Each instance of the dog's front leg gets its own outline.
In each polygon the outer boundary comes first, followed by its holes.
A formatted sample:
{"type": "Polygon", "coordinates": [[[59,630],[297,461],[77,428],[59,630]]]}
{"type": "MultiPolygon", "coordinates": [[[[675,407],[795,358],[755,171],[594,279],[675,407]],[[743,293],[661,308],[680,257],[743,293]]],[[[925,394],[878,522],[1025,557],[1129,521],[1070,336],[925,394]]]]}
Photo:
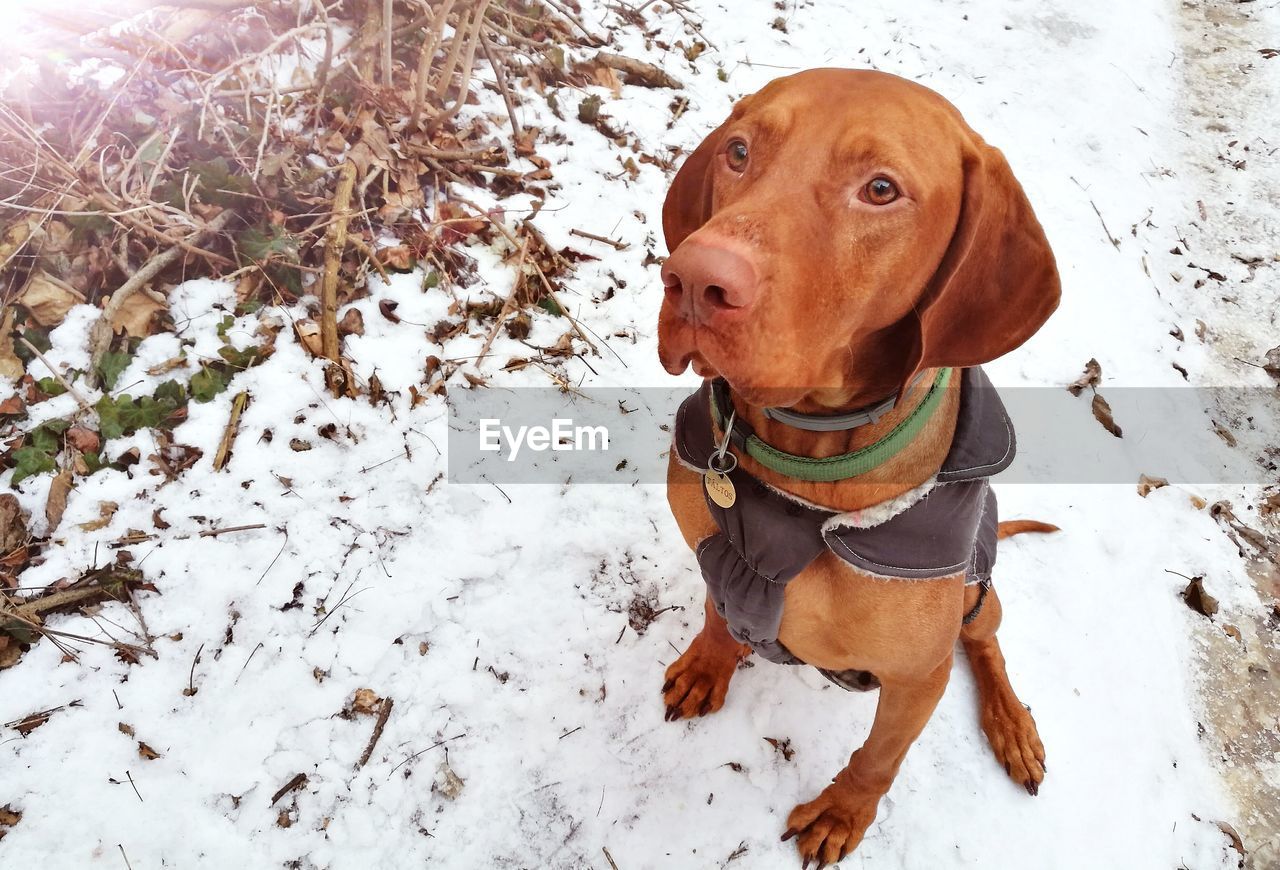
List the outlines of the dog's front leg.
{"type": "Polygon", "coordinates": [[[934,670],[923,677],[883,677],[878,706],[870,734],[862,747],[854,752],[849,763],[816,799],[795,807],[788,819],[788,828],[782,840],[798,837],[797,845],[806,868],[815,859],[820,866],[841,860],[854,849],[875,817],[879,800],[888,791],[909,748],[923,729],[943,694],[949,678],[953,658],[949,657],[934,670]]]}
{"type": "Polygon", "coordinates": [[[666,706],[666,719],[670,721],[704,715],[718,710],[723,706],[730,681],[739,662],[751,653],[751,648],[734,640],[723,617],[718,614],[709,595],[705,604],[705,620],[703,628],[690,644],[688,648],[666,671],[666,681],[662,689],[666,706]]]}

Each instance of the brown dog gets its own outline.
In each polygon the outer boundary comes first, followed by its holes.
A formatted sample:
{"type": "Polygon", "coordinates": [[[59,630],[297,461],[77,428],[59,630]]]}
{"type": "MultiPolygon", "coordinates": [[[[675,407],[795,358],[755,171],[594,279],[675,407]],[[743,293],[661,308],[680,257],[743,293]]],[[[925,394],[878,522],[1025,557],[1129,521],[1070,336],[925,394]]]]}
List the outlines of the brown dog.
{"type": "MultiPolygon", "coordinates": [[[[941,377],[994,359],[1024,343],[1054,311],[1060,294],[1057,270],[1042,229],[1003,156],[969,128],[953,105],[925,87],[879,72],[823,69],[782,78],[737,103],[728,119],[689,156],[673,182],[662,215],[670,256],[662,270],[666,293],[659,321],[659,354],[666,370],[679,375],[691,362],[698,375],[726,380],[733,412],[768,446],[798,457],[834,457],[880,444],[927,401],[933,409],[910,441],[867,472],[837,480],[807,480],[767,467],[734,442],[728,447],[742,472],[807,509],[890,515],[915,501],[950,455],[962,406],[961,377],[941,377]],[[898,403],[875,422],[834,431],[812,431],[777,420],[763,409],[781,407],[813,419],[864,407],[897,395],[898,403]]],[[[1044,752],[1034,721],[1011,687],[995,633],[1002,617],[999,600],[987,582],[967,586],[965,569],[940,577],[858,570],[825,548],[786,584],[777,644],[795,659],[881,687],[870,736],[825,790],[791,812],[784,840],[794,836],[804,862],[835,863],[860,843],[912,742],[927,723],[948,682],[957,637],[964,646],[980,692],[981,722],[1000,765],[1033,795],[1044,777],[1044,752]]],[[[663,692],[669,720],[703,715],[721,708],[737,665],[753,648],[737,640],[709,594],[703,628],[667,673],[663,692]]],[[[722,530],[700,475],[673,452],[668,475],[669,502],[686,541],[694,550],[722,530]]],[[[1001,524],[1000,535],[1054,527],[1026,522],[1001,524]]],[[[725,419],[713,426],[717,446],[723,442],[725,419]]]]}

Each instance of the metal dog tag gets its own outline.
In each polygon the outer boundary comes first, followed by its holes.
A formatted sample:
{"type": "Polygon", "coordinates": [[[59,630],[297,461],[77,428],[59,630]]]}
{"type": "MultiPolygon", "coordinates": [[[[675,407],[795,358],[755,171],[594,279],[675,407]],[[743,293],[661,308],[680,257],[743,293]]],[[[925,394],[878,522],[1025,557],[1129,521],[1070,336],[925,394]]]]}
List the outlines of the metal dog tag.
{"type": "Polygon", "coordinates": [[[704,485],[708,495],[714,503],[724,509],[732,508],[736,500],[736,493],[734,485],[727,474],[709,469],[704,474],[704,485]]]}

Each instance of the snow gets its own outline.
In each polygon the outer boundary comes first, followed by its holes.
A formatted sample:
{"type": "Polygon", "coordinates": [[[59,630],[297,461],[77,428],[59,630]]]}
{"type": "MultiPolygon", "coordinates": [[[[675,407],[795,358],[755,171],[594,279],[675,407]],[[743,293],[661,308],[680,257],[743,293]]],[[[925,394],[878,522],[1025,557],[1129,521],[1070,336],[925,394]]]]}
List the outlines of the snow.
{"type": "MultiPolygon", "coordinates": [[[[4,776],[0,799],[25,813],[0,846],[4,866],[142,867],[576,867],[621,867],[790,867],[795,847],[777,842],[789,810],[825,786],[868,731],[877,698],[840,692],[813,671],[758,663],[737,675],[724,711],[691,723],[662,722],[661,673],[700,627],[703,587],[657,485],[471,485],[445,482],[449,433],[444,399],[410,406],[426,355],[474,357],[485,334],[458,336],[443,351],[423,336],[451,301],[414,274],[396,276],[359,302],[367,332],[345,344],[361,378],[376,373],[392,396],[389,406],[329,396],[320,370],[284,329],[273,356],[208,405],[193,404],[174,441],[203,448],[204,458],[170,484],[144,471],[97,473],[77,486],[45,562],[21,575],[24,587],[45,585],[115,558],[108,544],[160,514],[172,527],[129,550],[159,592],[138,597],[159,657],[125,665],[103,647],[86,645],[75,665],[44,641],[0,677],[0,723],[75,701],[25,738],[0,731],[4,776]],[[357,770],[374,717],[340,715],[361,687],[395,702],[369,763],[357,770]],[[228,470],[211,470],[233,395],[251,393],[228,470]],[[634,600],[668,609],[641,635],[627,621],[634,600]],[[105,529],[81,531],[103,500],[121,505],[105,529]],[[266,528],[200,538],[199,531],[259,523],[266,528]],[[796,756],[787,762],[764,738],[789,738],[796,756]],[[308,782],[271,805],[274,793],[300,772],[308,782]],[[399,325],[378,313],[382,299],[398,302],[399,325]],[[161,758],[139,758],[139,739],[161,758]]],[[[987,368],[998,385],[1062,388],[1095,356],[1108,386],[1181,387],[1176,361],[1197,384],[1269,384],[1260,370],[1228,365],[1195,337],[1196,323],[1225,309],[1168,250],[1195,220],[1207,173],[1187,157],[1215,146],[1191,115],[1178,61],[1187,49],[1175,8],[1163,2],[832,2],[697,4],[711,48],[691,66],[628,31],[620,52],[662,63],[688,86],[691,106],[668,131],[670,91],[629,88],[603,108],[651,150],[696,144],[738,97],[791,70],[820,65],[875,66],[939,89],[1010,159],[1054,245],[1064,282],[1062,309],[1029,344],[987,368]]],[[[1199,727],[1203,620],[1177,597],[1187,575],[1204,574],[1228,621],[1260,604],[1233,544],[1190,496],[1247,500],[1256,487],[1172,485],[1140,498],[1129,481],[1098,485],[997,484],[1003,516],[1051,520],[1063,533],[1003,542],[995,577],[1006,611],[1000,637],[1015,687],[1033,710],[1048,752],[1049,776],[1034,800],[1003,775],[978,728],[974,683],[962,664],[848,867],[1234,868],[1239,857],[1216,823],[1239,818],[1199,727]]],[[[663,255],[658,216],[668,177],[644,163],[636,180],[615,177],[628,156],[574,119],[577,95],[561,92],[565,123],[530,102],[521,119],[564,129],[573,143],[544,149],[561,185],[537,221],[552,243],[590,251],[563,302],[616,352],[563,363],[568,378],[589,387],[671,387],[656,358],[657,268],[642,265],[647,247],[663,255]],[[631,242],[624,252],[568,235],[574,226],[631,242]]],[[[191,358],[217,356],[216,325],[235,303],[230,285],[194,280],[177,289],[172,309],[191,358]]],[[[550,387],[542,370],[497,371],[528,348],[502,335],[479,371],[497,387],[550,387]]],[[[147,339],[119,385],[136,396],[169,377],[144,372],[178,351],[172,335],[147,339]]],[[[90,311],[77,308],[53,335],[52,362],[82,367],[90,311]]],[[[132,612],[111,603],[96,627],[79,616],[54,619],[65,630],[131,639],[132,612]]],[[[458,297],[505,296],[512,276],[493,251],[475,250],[482,280],[458,297]]],[[[1240,334],[1265,320],[1275,301],[1259,282],[1230,315],[1240,334]]],[[[652,6],[656,40],[690,42],[681,17],[652,6]]],[[[1241,280],[1222,237],[1194,255],[1241,280]]],[[[1129,449],[1097,426],[1075,430],[1102,456],[1129,449]]],[[[42,519],[48,476],[21,484],[22,504],[42,519]]],[[[531,344],[554,345],[566,322],[536,316],[531,344]]],[[[1280,15],[1258,9],[1256,45],[1277,44],[1280,15]]],[[[243,347],[260,315],[241,316],[227,335],[243,347]]],[[[147,432],[112,442],[112,450],[157,448],[147,432]]],[[[584,3],[589,27],[605,17],[605,2],[584,3]]],[[[1277,68],[1260,61],[1252,73],[1276,85],[1277,68]]],[[[47,403],[50,417],[74,407],[66,395],[47,403]]],[[[1276,218],[1262,209],[1257,249],[1276,218]]]]}

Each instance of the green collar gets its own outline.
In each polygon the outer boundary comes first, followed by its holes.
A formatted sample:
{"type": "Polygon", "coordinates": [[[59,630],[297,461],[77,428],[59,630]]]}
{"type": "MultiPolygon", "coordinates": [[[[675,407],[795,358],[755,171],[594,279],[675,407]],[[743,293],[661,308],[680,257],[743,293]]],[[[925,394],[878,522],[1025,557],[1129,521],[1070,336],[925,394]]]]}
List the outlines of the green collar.
{"type": "MultiPolygon", "coordinates": [[[[884,463],[899,453],[913,441],[940,405],[952,373],[951,368],[941,368],[924,399],[896,426],[877,442],[860,449],[827,458],[804,457],[781,451],[760,439],[747,423],[737,418],[733,420],[730,443],[770,470],[800,480],[812,482],[834,482],[862,475],[884,463]]],[[[713,420],[723,432],[726,421],[720,411],[720,404],[731,407],[727,383],[717,379],[709,393],[713,420]]]]}

